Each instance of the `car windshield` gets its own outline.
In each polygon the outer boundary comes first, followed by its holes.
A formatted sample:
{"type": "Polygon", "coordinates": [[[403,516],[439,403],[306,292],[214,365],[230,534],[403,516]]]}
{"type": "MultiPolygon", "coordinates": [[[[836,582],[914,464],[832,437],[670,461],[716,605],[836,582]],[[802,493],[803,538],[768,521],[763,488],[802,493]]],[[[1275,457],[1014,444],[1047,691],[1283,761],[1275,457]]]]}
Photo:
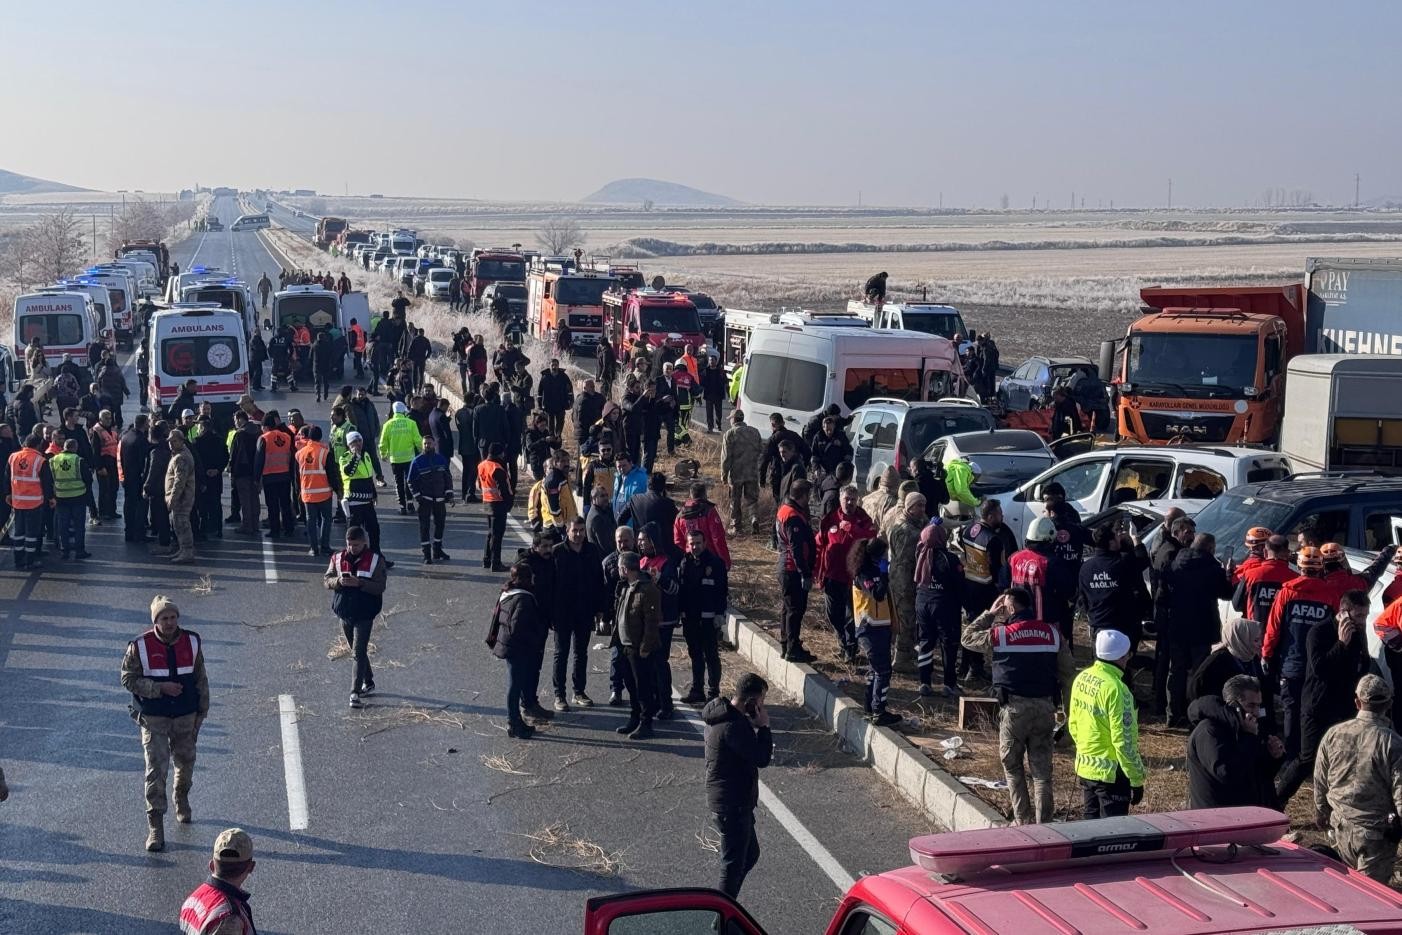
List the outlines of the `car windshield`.
{"type": "Polygon", "coordinates": [[[434,268],[429,271],[429,279],[433,282],[446,282],[451,280],[455,274],[451,270],[440,268],[434,268]]]}
{"type": "Polygon", "coordinates": [[[1012,489],[1031,479],[1055,463],[1055,457],[1049,452],[1029,452],[1015,455],[991,453],[981,453],[976,456],[981,473],[971,489],[976,493],[985,493],[1012,489]]]}
{"type": "Polygon", "coordinates": [[[1209,533],[1216,537],[1219,554],[1235,554],[1248,529],[1256,525],[1275,530],[1285,529],[1292,508],[1284,504],[1248,496],[1240,492],[1228,491],[1210,502],[1195,518],[1197,532],[1209,533]]]}
{"type": "Polygon", "coordinates": [[[161,342],[161,366],[164,374],[175,377],[213,376],[231,374],[241,368],[239,340],[229,336],[210,336],[206,337],[189,337],[167,338],[161,342]]]}
{"type": "Polygon", "coordinates": [[[1128,382],[1147,392],[1199,396],[1241,396],[1243,388],[1255,385],[1257,339],[1251,335],[1167,334],[1146,333],[1134,335],[1130,340],[1128,382]]]}
{"type": "Polygon", "coordinates": [[[45,348],[57,346],[76,346],[84,343],[83,320],[79,314],[45,314],[23,315],[20,319],[20,339],[27,347],[36,336],[45,348]]]}
{"type": "Polygon", "coordinates": [[[287,296],[277,300],[275,326],[287,325],[292,326],[309,322],[312,328],[317,328],[335,321],[337,314],[337,301],[334,295],[301,295],[287,296]]]}
{"type": "Polygon", "coordinates": [[[640,311],[642,330],[647,333],[675,333],[686,334],[700,332],[699,320],[694,307],[680,307],[644,306],[640,311]]]}
{"type": "Polygon", "coordinates": [[[495,295],[501,296],[511,301],[524,301],[526,298],[526,290],[524,286],[514,285],[498,285],[495,290],[495,295]]]}
{"type": "Polygon", "coordinates": [[[613,283],[609,280],[600,278],[596,279],[580,278],[560,278],[555,285],[555,299],[558,305],[589,305],[596,306],[602,304],[602,295],[613,283]]]}
{"type": "Polygon", "coordinates": [[[479,259],[475,265],[474,275],[479,278],[491,280],[525,280],[525,265],[523,261],[515,260],[479,259]]]}
{"type": "Polygon", "coordinates": [[[976,454],[1008,452],[1046,452],[1046,446],[1041,437],[1032,431],[1005,430],[1000,432],[984,432],[980,434],[961,437],[956,441],[960,452],[976,454]]]}
{"type": "Polygon", "coordinates": [[[223,308],[239,311],[243,311],[243,294],[238,290],[223,288],[197,289],[189,293],[186,300],[192,302],[216,302],[223,308]]]}
{"type": "Polygon", "coordinates": [[[952,339],[957,335],[967,334],[961,315],[957,313],[907,310],[901,315],[905,330],[917,331],[952,339]]]}
{"type": "Polygon", "coordinates": [[[904,442],[908,451],[921,453],[932,441],[948,435],[991,429],[995,425],[993,417],[984,409],[972,407],[960,407],[956,409],[942,408],[912,411],[907,417],[904,442]]]}

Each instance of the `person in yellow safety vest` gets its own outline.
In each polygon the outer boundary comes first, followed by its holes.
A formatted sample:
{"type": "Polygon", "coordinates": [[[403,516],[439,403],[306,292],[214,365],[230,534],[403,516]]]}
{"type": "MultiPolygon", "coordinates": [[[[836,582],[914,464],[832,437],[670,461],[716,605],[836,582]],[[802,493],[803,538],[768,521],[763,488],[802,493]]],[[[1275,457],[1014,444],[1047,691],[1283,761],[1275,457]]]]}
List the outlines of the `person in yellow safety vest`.
{"type": "Polygon", "coordinates": [[[92,471],[78,454],[78,442],[72,438],[63,442],[63,450],[51,458],[49,465],[53,476],[54,496],[56,500],[55,517],[55,529],[59,542],[62,557],[65,561],[71,558],[84,559],[92,556],[85,548],[86,512],[89,489],[92,482],[92,471]]]}
{"type": "Polygon", "coordinates": [[[744,360],[738,360],[735,365],[729,384],[728,389],[728,394],[732,405],[738,405],[739,393],[742,385],[745,368],[744,360]]]}
{"type": "Polygon", "coordinates": [[[551,496],[547,489],[547,480],[543,479],[534,484],[528,494],[528,524],[534,532],[541,532],[547,524],[562,532],[578,514],[578,508],[572,491],[567,484],[561,487],[556,498],[557,508],[551,509],[551,496]]]}
{"type": "Polygon", "coordinates": [[[971,489],[974,482],[981,473],[981,469],[977,463],[963,458],[955,458],[946,465],[946,485],[952,500],[970,507],[978,507],[980,499],[971,489]]]}
{"type": "Polygon", "coordinates": [[[295,457],[300,485],[300,496],[305,508],[309,556],[329,556],[333,553],[329,543],[332,523],[332,494],[341,495],[342,489],[340,470],[328,447],[322,443],[322,432],[319,426],[309,425],[302,428],[300,434],[306,441],[295,457]]]}
{"type": "Polygon", "coordinates": [[[380,458],[390,462],[394,476],[401,515],[410,514],[407,484],[407,473],[410,463],[422,450],[422,433],[417,424],[409,417],[407,406],[401,400],[393,403],[393,416],[382,426],[378,447],[380,458]]]}
{"type": "Polygon", "coordinates": [[[40,566],[40,547],[44,533],[44,506],[55,506],[53,478],[50,466],[42,451],[45,444],[43,437],[37,431],[24,440],[24,447],[10,455],[6,475],[6,501],[13,510],[11,533],[14,552],[14,565],[17,570],[40,566]]]}
{"type": "Polygon", "coordinates": [[[1119,631],[1107,629],[1096,634],[1095,646],[1096,661],[1075,678],[1070,695],[1068,728],[1076,746],[1075,769],[1081,786],[1084,814],[1086,819],[1127,815],[1131,806],[1142,801],[1146,772],[1139,750],[1136,706],[1130,687],[1124,682],[1124,670],[1133,654],[1129,638],[1119,631]]]}

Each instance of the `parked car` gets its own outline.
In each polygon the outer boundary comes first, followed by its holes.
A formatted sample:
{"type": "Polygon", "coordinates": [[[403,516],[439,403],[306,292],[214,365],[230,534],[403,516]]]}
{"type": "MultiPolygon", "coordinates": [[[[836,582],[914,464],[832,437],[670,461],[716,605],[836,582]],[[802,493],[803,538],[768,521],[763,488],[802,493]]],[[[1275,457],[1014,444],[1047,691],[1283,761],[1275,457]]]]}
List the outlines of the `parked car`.
{"type": "Polygon", "coordinates": [[[441,299],[445,300],[449,298],[452,284],[456,277],[455,271],[445,267],[433,267],[421,272],[415,279],[415,288],[418,293],[432,299],[441,299]]]}
{"type": "Polygon", "coordinates": [[[1021,411],[1050,407],[1051,394],[1056,385],[1066,383],[1076,372],[1081,371],[1096,377],[1098,370],[1097,365],[1085,357],[1056,357],[1034,356],[1028,358],[1000,383],[997,395],[1004,411],[1021,411]]]}
{"type": "Polygon", "coordinates": [[[938,438],[925,449],[921,457],[930,464],[946,464],[959,457],[979,464],[981,473],[972,488],[974,493],[982,495],[990,491],[1008,489],[1038,475],[1056,463],[1056,457],[1041,436],[1032,431],[1017,429],[995,429],[984,431],[964,432],[938,438]]]}
{"type": "Polygon", "coordinates": [[[527,301],[527,292],[524,284],[517,282],[495,282],[486,286],[480,299],[480,307],[485,310],[491,309],[498,294],[503,295],[507,301],[510,316],[524,319],[526,315],[527,301]]]}
{"type": "Polygon", "coordinates": [[[394,272],[401,284],[408,289],[413,287],[415,274],[418,268],[418,258],[413,256],[398,256],[394,272]]]}
{"type": "Polygon", "coordinates": [[[996,428],[996,420],[990,412],[970,400],[944,399],[932,402],[908,402],[887,397],[875,397],[853,410],[847,432],[854,451],[855,480],[861,489],[870,490],[877,486],[887,467],[892,465],[908,475],[910,460],[927,450],[932,442],[944,436],[970,432],[986,432],[996,428]]]}
{"type": "Polygon", "coordinates": [[[1006,522],[1020,542],[1032,520],[1043,515],[1042,493],[1046,485],[1056,481],[1065,489],[1067,499],[1084,517],[1119,503],[1169,498],[1207,501],[1244,484],[1283,479],[1291,474],[1288,459],[1276,452],[1254,448],[1181,446],[1126,446],[1096,449],[1067,459],[1018,487],[987,494],[1001,500],[1006,522]]]}

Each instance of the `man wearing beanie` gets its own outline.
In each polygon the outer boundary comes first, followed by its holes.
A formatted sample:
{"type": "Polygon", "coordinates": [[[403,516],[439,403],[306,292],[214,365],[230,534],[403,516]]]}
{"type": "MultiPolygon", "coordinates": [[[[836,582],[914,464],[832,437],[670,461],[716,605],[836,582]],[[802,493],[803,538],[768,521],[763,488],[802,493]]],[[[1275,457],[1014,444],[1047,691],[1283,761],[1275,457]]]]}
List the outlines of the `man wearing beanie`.
{"type": "Polygon", "coordinates": [[[1070,695],[1068,727],[1076,747],[1075,770],[1081,786],[1085,819],[1128,815],[1129,807],[1142,801],[1146,772],[1138,747],[1137,712],[1131,690],[1123,680],[1124,669],[1132,655],[1130,639],[1118,630],[1103,629],[1095,637],[1096,661],[1076,677],[1070,695]]]}
{"type": "Polygon", "coordinates": [[[180,627],[178,608],[167,596],[157,595],[150,604],[152,628],[129,644],[121,664],[121,685],[133,695],[132,714],[140,727],[145,763],[145,791],[149,831],[145,846],[149,852],[164,849],[163,817],[167,806],[166,784],[170,761],[174,759],[176,820],[187,825],[192,819],[189,798],[198,732],[208,713],[210,696],[199,634],[180,627]]]}
{"type": "Polygon", "coordinates": [[[1389,819],[1402,811],[1402,738],[1391,728],[1392,689],[1381,677],[1369,674],[1359,679],[1355,692],[1356,717],[1330,728],[1321,742],[1314,770],[1314,795],[1318,827],[1330,829],[1343,862],[1387,886],[1397,858],[1397,828],[1389,819]]]}

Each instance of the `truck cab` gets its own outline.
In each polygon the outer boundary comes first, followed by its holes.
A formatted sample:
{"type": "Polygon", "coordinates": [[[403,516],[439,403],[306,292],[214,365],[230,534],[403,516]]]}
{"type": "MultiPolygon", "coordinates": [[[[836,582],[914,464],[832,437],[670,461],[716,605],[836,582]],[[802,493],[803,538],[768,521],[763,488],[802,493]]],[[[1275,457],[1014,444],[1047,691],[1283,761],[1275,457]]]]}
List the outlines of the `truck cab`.
{"type": "Polygon", "coordinates": [[[1180,289],[1148,288],[1141,291],[1145,313],[1129,326],[1117,376],[1119,435],[1143,444],[1167,444],[1182,441],[1270,446],[1276,440],[1284,407],[1285,372],[1288,361],[1303,350],[1305,295],[1302,283],[1283,287],[1180,289]]]}
{"type": "Polygon", "coordinates": [[[571,349],[591,352],[599,343],[603,330],[604,314],[603,297],[617,282],[611,277],[591,271],[580,272],[574,271],[572,258],[554,257],[540,257],[533,260],[527,279],[527,322],[532,333],[543,340],[551,341],[561,324],[567,324],[571,333],[571,349]]]}
{"type": "MultiPolygon", "coordinates": [[[[861,877],[840,899],[825,935],[921,935],[1139,932],[1145,935],[1208,935],[1268,931],[1397,932],[1402,900],[1391,889],[1306,847],[1281,839],[1291,828],[1285,814],[1264,808],[1244,807],[1147,814],[1020,827],[1005,827],[925,835],[909,840],[911,865],[861,877]]],[[[729,897],[710,889],[637,891],[587,900],[583,930],[586,935],[715,935],[765,935],[760,923],[729,897]]]]}
{"type": "Polygon", "coordinates": [[[603,295],[604,320],[603,329],[619,338],[618,353],[620,361],[630,360],[634,347],[643,347],[650,353],[659,348],[668,347],[680,352],[688,345],[698,349],[705,346],[705,339],[695,307],[684,294],[646,289],[625,291],[613,290],[603,295]]]}
{"type": "Polygon", "coordinates": [[[497,249],[490,249],[474,253],[469,266],[469,294],[475,307],[480,307],[482,294],[489,285],[495,282],[525,282],[527,273],[525,260],[520,253],[497,249]]]}
{"type": "Polygon", "coordinates": [[[328,216],[318,220],[315,236],[315,244],[324,249],[328,249],[348,227],[348,222],[342,218],[328,216]]]}

